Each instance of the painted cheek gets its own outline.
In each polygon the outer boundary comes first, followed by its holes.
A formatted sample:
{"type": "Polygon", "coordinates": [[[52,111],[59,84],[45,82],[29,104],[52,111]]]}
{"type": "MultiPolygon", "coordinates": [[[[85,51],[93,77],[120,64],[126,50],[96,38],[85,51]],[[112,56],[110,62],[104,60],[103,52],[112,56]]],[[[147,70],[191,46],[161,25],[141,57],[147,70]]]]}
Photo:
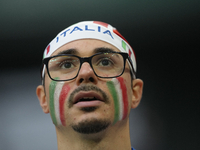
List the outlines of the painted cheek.
{"type": "Polygon", "coordinates": [[[50,101],[50,112],[53,123],[57,126],[57,125],[61,125],[65,126],[66,125],[65,120],[65,116],[64,111],[65,101],[67,97],[70,90],[70,89],[69,85],[65,84],[63,83],[65,82],[60,82],[52,81],[49,87],[50,101]]]}
{"type": "Polygon", "coordinates": [[[70,89],[69,85],[65,84],[66,85],[63,85],[62,91],[61,91],[59,99],[59,103],[60,115],[60,119],[63,126],[65,126],[66,125],[65,120],[65,115],[64,111],[65,101],[67,97],[70,90],[70,89]]]}
{"type": "Polygon", "coordinates": [[[49,99],[50,103],[49,101],[50,109],[50,113],[52,120],[55,125],[57,125],[57,122],[55,114],[54,98],[54,95],[57,82],[55,81],[51,81],[50,85],[49,86],[49,99]]]}
{"type": "Polygon", "coordinates": [[[127,89],[123,78],[121,77],[119,77],[117,78],[120,83],[120,87],[122,92],[123,108],[123,115],[122,120],[123,120],[127,117],[128,113],[128,102],[127,89]]]}
{"type": "Polygon", "coordinates": [[[128,101],[127,90],[126,86],[124,82],[124,79],[121,77],[117,77],[119,78],[114,78],[110,81],[107,82],[107,86],[113,98],[114,102],[114,106],[115,112],[113,124],[114,124],[118,121],[121,120],[123,120],[127,117],[128,113],[128,101]]]}
{"type": "Polygon", "coordinates": [[[116,90],[115,85],[116,84],[112,81],[108,81],[107,83],[107,87],[108,87],[110,93],[111,93],[114,103],[114,111],[115,109],[114,115],[114,119],[113,124],[115,124],[119,119],[119,97],[116,90]]]}

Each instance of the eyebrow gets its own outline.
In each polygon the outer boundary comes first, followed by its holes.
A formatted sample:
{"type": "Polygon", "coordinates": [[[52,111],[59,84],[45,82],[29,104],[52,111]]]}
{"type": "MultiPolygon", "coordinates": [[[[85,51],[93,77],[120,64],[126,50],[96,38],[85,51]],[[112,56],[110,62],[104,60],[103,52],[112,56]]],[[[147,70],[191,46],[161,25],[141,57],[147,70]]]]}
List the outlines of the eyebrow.
{"type": "Polygon", "coordinates": [[[117,52],[111,48],[103,47],[98,47],[100,48],[95,48],[94,51],[94,53],[98,53],[103,52],[101,53],[113,52],[117,52]]]}
{"type": "Polygon", "coordinates": [[[63,54],[72,54],[77,55],[78,53],[77,49],[72,49],[74,48],[70,49],[64,50],[58,53],[58,55],[63,54]]]}
{"type": "MultiPolygon", "coordinates": [[[[97,53],[102,53],[113,52],[117,52],[111,48],[103,47],[97,47],[99,48],[95,48],[93,52],[94,54],[97,53]]],[[[58,53],[57,55],[64,54],[70,54],[77,55],[80,53],[76,50],[78,49],[72,49],[74,48],[70,49],[64,50],[58,53]]]]}

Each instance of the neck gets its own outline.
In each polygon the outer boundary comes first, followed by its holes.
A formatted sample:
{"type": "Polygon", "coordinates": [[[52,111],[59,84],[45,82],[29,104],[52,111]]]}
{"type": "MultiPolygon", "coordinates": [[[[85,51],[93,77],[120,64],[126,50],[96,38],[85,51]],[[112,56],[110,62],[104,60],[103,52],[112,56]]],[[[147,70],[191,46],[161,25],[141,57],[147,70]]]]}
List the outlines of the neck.
{"type": "Polygon", "coordinates": [[[103,150],[101,149],[108,150],[112,149],[119,150],[131,150],[130,136],[129,133],[129,124],[127,120],[126,122],[120,123],[119,122],[114,125],[109,126],[107,129],[98,133],[92,134],[84,134],[78,133],[72,129],[67,130],[61,129],[56,127],[57,138],[58,146],[58,150],[103,150]]]}

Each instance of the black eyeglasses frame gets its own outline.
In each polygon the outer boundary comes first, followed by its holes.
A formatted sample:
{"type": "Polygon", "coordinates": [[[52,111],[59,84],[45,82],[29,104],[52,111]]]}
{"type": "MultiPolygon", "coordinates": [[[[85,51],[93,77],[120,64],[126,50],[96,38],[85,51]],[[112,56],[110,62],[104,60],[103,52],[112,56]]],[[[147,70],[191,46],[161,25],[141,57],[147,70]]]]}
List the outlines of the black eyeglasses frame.
{"type": "Polygon", "coordinates": [[[61,81],[69,81],[75,79],[78,75],[82,65],[84,62],[88,62],[89,63],[91,68],[92,68],[95,75],[100,78],[115,78],[121,76],[124,72],[126,63],[126,59],[128,59],[129,63],[130,64],[132,68],[131,69],[131,75],[135,76],[135,73],[132,63],[131,59],[127,53],[121,52],[101,52],[97,53],[89,57],[80,57],[76,55],[70,54],[61,54],[48,57],[43,59],[43,63],[46,67],[48,75],[49,76],[51,80],[60,82],[61,81]],[[100,54],[104,54],[105,53],[115,53],[119,54],[123,57],[124,63],[123,69],[122,73],[116,76],[108,77],[104,77],[97,75],[93,68],[92,63],[91,64],[92,57],[93,57],[100,54]],[[77,57],[80,61],[80,66],[76,76],[70,79],[63,80],[59,80],[53,79],[50,75],[48,67],[49,61],[51,59],[55,57],[59,57],[60,56],[70,56],[77,57]]]}

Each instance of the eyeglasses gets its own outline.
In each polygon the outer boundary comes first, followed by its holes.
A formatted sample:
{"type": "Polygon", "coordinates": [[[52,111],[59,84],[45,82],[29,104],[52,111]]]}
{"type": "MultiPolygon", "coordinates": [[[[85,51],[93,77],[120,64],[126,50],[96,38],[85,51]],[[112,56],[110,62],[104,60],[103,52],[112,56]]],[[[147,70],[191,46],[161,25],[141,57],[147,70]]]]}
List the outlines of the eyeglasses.
{"type": "Polygon", "coordinates": [[[103,78],[112,78],[117,77],[122,75],[125,69],[126,59],[128,58],[129,63],[131,64],[131,60],[127,53],[117,52],[108,52],[104,53],[97,53],[89,57],[80,57],[75,55],[69,54],[62,54],[50,57],[44,59],[43,62],[46,66],[48,74],[51,79],[55,81],[66,81],[71,80],[77,77],[79,73],[81,67],[84,62],[88,62],[93,70],[95,75],[98,77],[103,78]]]}

